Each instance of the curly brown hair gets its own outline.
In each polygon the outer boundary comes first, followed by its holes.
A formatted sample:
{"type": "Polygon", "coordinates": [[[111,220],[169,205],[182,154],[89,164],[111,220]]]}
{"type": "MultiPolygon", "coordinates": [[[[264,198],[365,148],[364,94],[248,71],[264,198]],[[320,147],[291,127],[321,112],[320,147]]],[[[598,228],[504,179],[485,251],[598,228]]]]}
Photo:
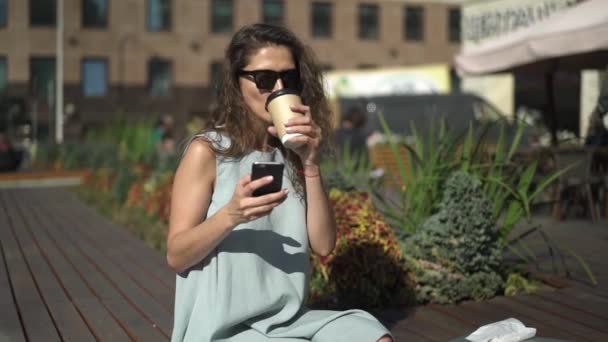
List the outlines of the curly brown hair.
{"type": "Polygon", "coordinates": [[[257,148],[263,148],[265,142],[280,149],[289,165],[288,174],[294,185],[295,189],[300,195],[304,195],[304,178],[297,171],[302,169],[301,161],[293,151],[284,148],[278,139],[267,135],[266,130],[267,124],[259,117],[251,114],[242,96],[239,83],[239,71],[246,67],[249,62],[249,58],[261,48],[271,46],[284,46],[288,48],[293,56],[296,67],[300,75],[302,104],[310,106],[312,118],[322,131],[322,142],[325,146],[331,141],[332,127],[332,115],[323,89],[323,77],[312,49],[302,43],[294,33],[283,27],[259,23],[242,27],[233,37],[225,53],[225,62],[217,96],[217,105],[206,124],[205,130],[217,131],[229,137],[231,142],[230,147],[226,149],[213,148],[215,153],[222,156],[236,158],[242,157],[257,148]]]}

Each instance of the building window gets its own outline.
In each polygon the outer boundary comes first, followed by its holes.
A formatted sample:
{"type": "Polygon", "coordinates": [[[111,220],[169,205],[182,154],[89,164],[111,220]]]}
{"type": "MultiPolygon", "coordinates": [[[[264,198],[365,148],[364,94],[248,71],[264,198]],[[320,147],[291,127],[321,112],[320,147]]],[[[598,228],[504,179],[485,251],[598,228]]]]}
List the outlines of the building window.
{"type": "Polygon", "coordinates": [[[0,56],[0,95],[7,87],[8,79],[7,70],[7,66],[6,57],[0,56]]]}
{"type": "Polygon", "coordinates": [[[154,32],[165,31],[169,31],[171,28],[171,18],[172,14],[171,7],[171,0],[147,0],[147,24],[148,30],[154,32]]]}
{"type": "Polygon", "coordinates": [[[371,39],[369,40],[379,39],[379,9],[378,5],[374,4],[360,4],[359,7],[358,17],[359,21],[359,38],[362,39],[371,39]]]}
{"type": "Polygon", "coordinates": [[[107,93],[107,68],[107,60],[103,58],[85,58],[82,63],[82,89],[84,96],[89,97],[105,96],[107,93]]]}
{"type": "Polygon", "coordinates": [[[263,0],[263,22],[267,24],[278,25],[283,25],[284,4],[282,0],[263,0]]]}
{"type": "Polygon", "coordinates": [[[0,0],[0,28],[8,26],[7,25],[7,16],[8,18],[7,11],[7,0],[0,0]]]}
{"type": "Polygon", "coordinates": [[[33,96],[45,100],[54,97],[55,79],[55,58],[51,57],[33,57],[30,61],[30,91],[33,96]]]}
{"type": "Polygon", "coordinates": [[[424,40],[424,9],[420,6],[406,6],[404,9],[404,35],[406,40],[419,41],[424,40]]]}
{"type": "Polygon", "coordinates": [[[213,0],[211,14],[212,12],[211,23],[211,31],[215,33],[224,33],[231,32],[233,27],[233,0],[213,0]]]}
{"type": "Polygon", "coordinates": [[[449,32],[448,33],[449,41],[452,42],[459,43],[461,36],[461,12],[460,8],[450,8],[448,15],[448,28],[449,32]]]}
{"type": "Polygon", "coordinates": [[[103,28],[107,27],[108,19],[108,0],[83,0],[82,5],[82,26],[86,28],[103,28]]]}
{"type": "Polygon", "coordinates": [[[312,2],[312,13],[311,20],[312,36],[319,38],[328,38],[332,36],[332,3],[326,2],[312,2]]]}
{"type": "Polygon", "coordinates": [[[171,63],[169,60],[158,58],[154,58],[149,61],[148,66],[148,84],[150,95],[155,96],[166,96],[170,94],[171,86],[171,63]]]}
{"type": "Polygon", "coordinates": [[[30,26],[54,26],[56,22],[56,0],[30,0],[29,4],[30,20],[30,26]]]}

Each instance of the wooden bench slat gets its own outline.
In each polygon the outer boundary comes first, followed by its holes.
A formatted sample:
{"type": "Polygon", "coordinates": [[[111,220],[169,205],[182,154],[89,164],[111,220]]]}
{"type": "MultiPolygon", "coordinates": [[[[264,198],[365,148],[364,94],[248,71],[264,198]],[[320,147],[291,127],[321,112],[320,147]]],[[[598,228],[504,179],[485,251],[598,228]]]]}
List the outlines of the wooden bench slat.
{"type": "Polygon", "coordinates": [[[22,223],[22,226],[17,226],[14,232],[21,247],[25,253],[26,260],[29,265],[41,295],[50,313],[62,339],[78,341],[93,341],[94,338],[87,325],[69,299],[61,283],[52,271],[52,269],[43,255],[39,247],[33,240],[29,232],[32,226],[36,225],[32,220],[31,215],[25,215],[22,208],[19,205],[19,199],[15,196],[11,196],[13,204],[10,208],[13,219],[22,223]]]}
{"type": "MultiPolygon", "coordinates": [[[[474,328],[467,332],[465,336],[471,333],[481,326],[513,317],[521,321],[527,326],[533,327],[537,329],[537,336],[544,336],[540,332],[549,329],[543,323],[525,316],[520,315],[520,313],[502,307],[488,301],[483,302],[468,302],[457,305],[443,306],[433,305],[434,309],[445,313],[455,318],[463,319],[473,324],[474,328]]],[[[555,334],[553,330],[551,337],[557,337],[571,339],[576,337],[562,332],[555,334]]]]}
{"type": "Polygon", "coordinates": [[[562,289],[560,293],[554,292],[550,292],[546,293],[542,292],[536,294],[544,299],[577,308],[589,314],[591,314],[602,319],[608,320],[608,306],[602,297],[595,296],[594,294],[575,291],[570,293],[569,289],[562,289]]]}
{"type": "Polygon", "coordinates": [[[115,319],[131,337],[143,340],[153,337],[156,339],[160,336],[164,336],[165,340],[169,339],[161,333],[158,328],[153,327],[148,318],[135,307],[131,306],[130,299],[122,294],[106,276],[103,272],[98,269],[98,265],[91,259],[73,239],[69,238],[70,234],[66,233],[63,228],[59,228],[55,212],[46,212],[45,218],[50,221],[50,229],[46,230],[50,238],[86,283],[103,305],[115,319]],[[122,321],[126,317],[130,318],[126,321],[122,321]],[[157,331],[148,331],[152,329],[157,331]]]}
{"type": "Polygon", "coordinates": [[[49,221],[42,218],[40,212],[40,206],[30,206],[30,214],[33,221],[30,227],[34,239],[39,246],[45,256],[47,261],[54,272],[58,277],[63,287],[85,321],[92,331],[94,336],[100,340],[126,341],[131,339],[114,319],[77,272],[75,268],[67,260],[54,243],[52,243],[47,233],[49,221]]]}
{"type": "MultiPolygon", "coordinates": [[[[0,336],[0,338],[18,342],[22,341],[25,342],[25,338],[20,321],[18,309],[14,304],[15,298],[13,297],[12,290],[7,270],[5,266],[4,251],[1,239],[0,241],[0,309],[0,336]]],[[[1,218],[5,216],[0,208],[0,227],[8,227],[8,222],[1,218]]]]}
{"type": "Polygon", "coordinates": [[[32,275],[30,272],[24,256],[20,250],[12,231],[21,227],[18,223],[11,221],[10,216],[9,201],[6,196],[6,192],[0,192],[0,203],[2,203],[2,212],[0,215],[9,218],[9,224],[0,226],[0,240],[2,243],[6,265],[14,293],[16,304],[21,315],[25,337],[29,340],[52,341],[60,339],[51,316],[46,307],[38,291],[32,275]]]}
{"type": "Polygon", "coordinates": [[[530,325],[533,327],[542,323],[547,328],[541,327],[538,328],[537,335],[542,336],[564,338],[569,336],[570,339],[578,341],[590,341],[605,340],[605,334],[581,325],[577,323],[538,309],[523,305],[506,297],[498,297],[491,301],[494,305],[507,307],[522,317],[526,317],[531,321],[530,325]],[[532,319],[538,322],[539,323],[532,323],[532,319]]]}
{"type": "Polygon", "coordinates": [[[508,306],[503,305],[495,300],[499,297],[487,301],[471,303],[466,303],[470,310],[474,310],[479,314],[486,316],[494,322],[513,317],[521,321],[524,325],[538,329],[537,330],[537,335],[568,339],[569,340],[579,340],[578,336],[562,329],[556,328],[544,320],[532,315],[523,313],[520,311],[508,306]],[[549,335],[545,334],[550,331],[549,335]]]}
{"type": "Polygon", "coordinates": [[[428,341],[428,339],[414,332],[404,328],[405,329],[400,329],[396,331],[391,331],[391,332],[395,338],[396,341],[428,341]]]}
{"type": "Polygon", "coordinates": [[[110,236],[122,246],[127,246],[124,251],[127,258],[158,279],[172,291],[175,287],[175,273],[167,266],[165,257],[160,253],[151,248],[123,228],[118,226],[107,218],[99,214],[92,208],[87,206],[76,198],[76,194],[63,192],[64,199],[78,202],[73,205],[78,206],[83,210],[73,210],[80,218],[87,222],[100,226],[101,229],[94,230],[95,234],[110,236]]]}
{"type": "MultiPolygon", "coordinates": [[[[21,342],[21,341],[25,342],[25,337],[20,320],[18,308],[14,304],[16,300],[13,294],[11,283],[6,265],[5,254],[3,244],[3,239],[0,239],[0,308],[3,308],[0,311],[0,333],[3,338],[13,341],[21,342]]],[[[9,229],[8,215],[5,211],[5,207],[1,196],[0,199],[0,230],[9,229]]]]}
{"type": "Polygon", "coordinates": [[[453,336],[460,336],[467,335],[475,329],[475,326],[462,322],[433,309],[432,307],[428,306],[424,306],[415,313],[429,322],[430,321],[447,331],[453,332],[453,336]]]}
{"type": "Polygon", "coordinates": [[[161,333],[159,329],[147,320],[142,319],[140,313],[136,312],[131,306],[125,305],[124,300],[116,299],[104,299],[103,302],[126,328],[134,338],[135,340],[142,341],[167,341],[169,338],[161,333]]]}
{"type": "Polygon", "coordinates": [[[398,322],[392,329],[398,331],[402,329],[406,329],[415,333],[431,341],[447,341],[459,336],[458,335],[444,330],[432,323],[420,318],[413,315],[413,316],[405,318],[405,319],[398,322]]]}
{"type": "Polygon", "coordinates": [[[172,315],[156,301],[156,299],[146,293],[124,272],[116,267],[116,265],[87,241],[80,234],[81,229],[86,229],[85,223],[81,222],[67,221],[64,216],[58,217],[52,213],[62,211],[49,209],[47,216],[56,223],[53,226],[64,240],[68,242],[92,264],[95,272],[102,275],[110,282],[113,289],[119,292],[118,297],[115,292],[112,295],[113,299],[120,297],[124,298],[139,311],[144,314],[147,319],[153,322],[166,336],[170,336],[172,325],[172,315]]]}
{"type": "MultiPolygon", "coordinates": [[[[159,280],[153,275],[147,272],[141,267],[129,259],[129,254],[132,249],[131,246],[126,244],[124,240],[117,239],[115,234],[111,237],[97,233],[98,232],[109,231],[103,228],[97,229],[83,229],[86,227],[76,224],[72,226],[80,231],[80,236],[101,253],[106,256],[119,268],[127,274],[139,286],[145,289],[151,295],[158,300],[161,305],[171,314],[173,313],[174,295],[175,287],[168,287],[159,280]],[[114,246],[111,248],[102,248],[102,246],[114,246]]],[[[165,262],[156,264],[156,268],[167,267],[165,262]]],[[[87,222],[87,226],[91,227],[91,222],[87,222]]]]}
{"type": "Polygon", "coordinates": [[[605,320],[602,320],[579,309],[545,300],[535,295],[521,295],[512,297],[511,299],[518,302],[523,305],[531,306],[561,317],[565,319],[571,320],[595,330],[605,333],[608,333],[608,326],[605,320]]]}

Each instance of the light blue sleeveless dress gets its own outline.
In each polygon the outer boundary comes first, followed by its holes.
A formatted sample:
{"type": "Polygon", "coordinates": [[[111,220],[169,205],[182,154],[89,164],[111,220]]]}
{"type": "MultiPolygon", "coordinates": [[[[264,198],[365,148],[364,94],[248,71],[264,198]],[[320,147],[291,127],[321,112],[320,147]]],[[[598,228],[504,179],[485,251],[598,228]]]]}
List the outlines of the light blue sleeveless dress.
{"type": "MultiPolygon", "coordinates": [[[[310,310],[303,306],[307,294],[310,266],[304,202],[296,194],[286,172],[283,179],[283,187],[289,189],[288,198],[267,216],[237,226],[207,257],[187,271],[177,275],[174,324],[172,341],[176,341],[284,342],[293,341],[336,342],[374,342],[390,332],[369,313],[359,310],[338,311],[310,310]]],[[[208,212],[209,218],[230,200],[239,179],[250,172],[253,161],[284,161],[281,153],[255,151],[240,159],[216,158],[216,184],[208,212]]],[[[202,135],[216,146],[226,148],[230,143],[230,139],[215,132],[208,132],[202,135]]]]}

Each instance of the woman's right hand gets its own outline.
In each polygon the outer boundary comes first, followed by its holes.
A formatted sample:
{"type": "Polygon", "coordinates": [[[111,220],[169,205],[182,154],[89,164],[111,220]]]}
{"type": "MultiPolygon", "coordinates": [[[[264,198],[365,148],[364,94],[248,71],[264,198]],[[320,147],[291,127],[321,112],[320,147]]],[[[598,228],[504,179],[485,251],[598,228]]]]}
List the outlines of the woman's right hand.
{"type": "Polygon", "coordinates": [[[233,226],[243,223],[248,222],[269,214],[272,210],[286,199],[288,192],[287,188],[277,192],[257,197],[253,197],[253,192],[257,189],[272,182],[272,176],[265,177],[252,181],[250,175],[246,175],[239,180],[235,189],[233,196],[229,202],[225,207],[228,216],[233,226]]]}

